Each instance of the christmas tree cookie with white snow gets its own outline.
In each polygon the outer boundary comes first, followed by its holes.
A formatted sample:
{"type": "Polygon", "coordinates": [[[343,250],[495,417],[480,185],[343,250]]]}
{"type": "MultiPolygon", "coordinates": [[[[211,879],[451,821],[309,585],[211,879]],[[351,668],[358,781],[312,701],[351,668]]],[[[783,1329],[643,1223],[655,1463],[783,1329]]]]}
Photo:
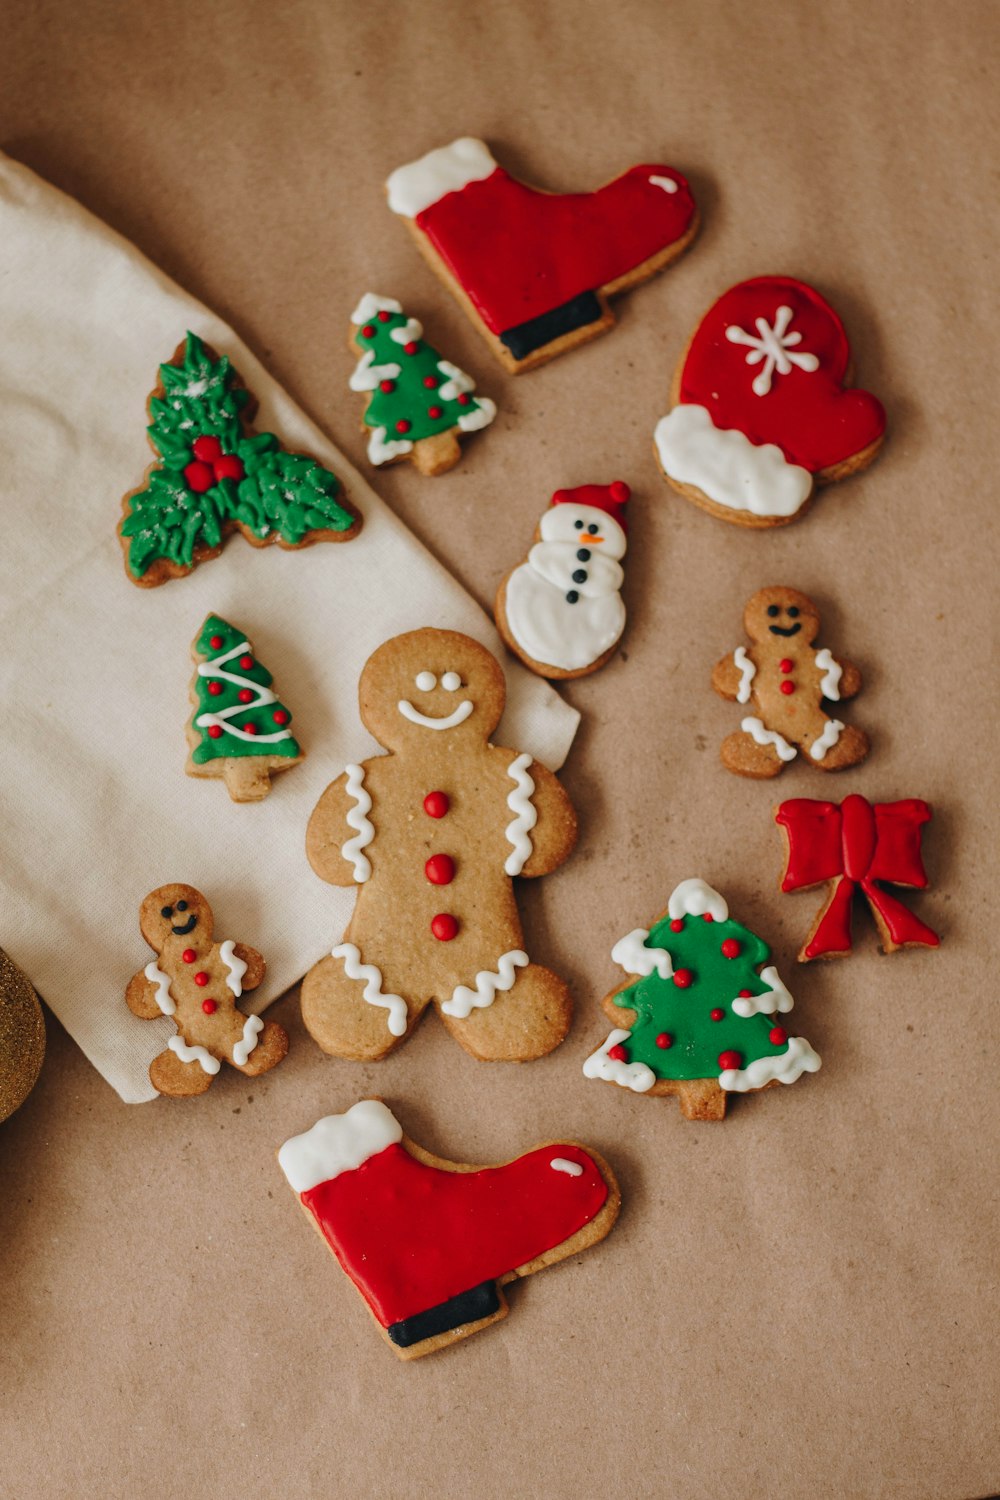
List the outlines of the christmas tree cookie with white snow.
{"type": "Polygon", "coordinates": [[[631,493],[627,484],[617,481],[609,485],[594,484],[556,491],[538,526],[528,557],[502,580],[495,602],[496,625],[507,645],[533,672],[550,679],[572,679],[597,670],[613,655],[625,625],[625,607],[620,594],[624,576],[620,560],[627,549],[626,504],[631,493]]]}
{"type": "Polygon", "coordinates": [[[409,459],[420,473],[430,476],[442,475],[461,460],[459,437],[490,425],[496,414],[495,404],[487,398],[473,395],[475,383],[463,370],[440,356],[424,339],[421,322],[404,314],[399,301],[366,293],[352,314],[351,348],[362,355],[349,381],[351,390],[369,394],[362,429],[369,433],[368,458],[376,466],[409,459]]]}
{"type": "Polygon", "coordinates": [[[342,482],[312,456],[289,450],[275,434],[256,430],[252,424],[258,403],[228,359],[191,332],[159,370],[159,382],[149,396],[147,438],[156,456],[139,485],[124,496],[118,530],[129,580],[142,587],[154,587],[190,573],[197,565],[219,555],[228,536],[238,530],[255,548],[276,544],[288,550],[320,543],[350,541],[361,530],[361,519],[344,494],[342,482]]]}
{"type": "Polygon", "coordinates": [[[771,951],[759,937],[730,917],[726,900],[700,878],[690,878],[677,885],[664,912],[649,929],[634,929],[613,947],[612,958],[629,976],[602,1002],[606,1014],[618,1023],[601,1047],[584,1062],[583,1074],[647,1095],[677,1095],[683,1116],[693,1120],[723,1120],[728,1096],[794,1082],[820,1067],[820,1059],[805,1038],[792,1036],[776,1016],[790,1013],[794,1001],[769,960],[771,951]]]}

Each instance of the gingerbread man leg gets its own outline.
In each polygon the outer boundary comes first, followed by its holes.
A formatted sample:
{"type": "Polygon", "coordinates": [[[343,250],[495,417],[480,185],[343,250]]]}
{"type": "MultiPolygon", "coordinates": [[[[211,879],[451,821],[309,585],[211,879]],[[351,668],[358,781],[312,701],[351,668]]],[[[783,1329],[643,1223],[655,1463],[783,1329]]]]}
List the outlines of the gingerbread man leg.
{"type": "Polygon", "coordinates": [[[817,759],[810,753],[809,759],[822,770],[833,771],[854,765],[865,759],[869,752],[870,744],[868,735],[862,730],[852,725],[847,725],[841,729],[835,744],[827,750],[817,759]]]}
{"type": "Polygon", "coordinates": [[[770,743],[761,744],[747,731],[734,731],[723,740],[720,752],[722,762],[727,769],[739,775],[756,779],[767,779],[777,776],[783,770],[785,762],[775,745],[770,743]]]}
{"type": "Polygon", "coordinates": [[[159,1054],[150,1065],[149,1075],[154,1087],[161,1094],[177,1098],[190,1097],[205,1093],[211,1085],[215,1075],[205,1071],[198,1061],[183,1062],[175,1051],[168,1048],[159,1054]]]}
{"type": "Polygon", "coordinates": [[[530,964],[518,970],[514,985],[485,1008],[473,1008],[467,1018],[458,1018],[440,1009],[441,1018],[451,1033],[472,1056],[484,1061],[531,1060],[548,1054],[563,1041],[569,1029],[573,1004],[568,987],[562,979],[541,965],[530,964]]]}
{"type": "Polygon", "coordinates": [[[331,1055],[357,1061],[376,1060],[386,1055],[405,1037],[424,1007],[397,995],[384,993],[378,969],[363,962],[355,945],[342,943],[341,948],[350,953],[326,956],[307,973],[301,986],[301,1013],[307,1030],[323,1051],[331,1055]]]}
{"type": "Polygon", "coordinates": [[[287,1054],[289,1042],[287,1034],[281,1025],[271,1020],[265,1024],[253,1049],[244,1065],[232,1064],[247,1077],[255,1077],[268,1071],[279,1064],[287,1054]]]}

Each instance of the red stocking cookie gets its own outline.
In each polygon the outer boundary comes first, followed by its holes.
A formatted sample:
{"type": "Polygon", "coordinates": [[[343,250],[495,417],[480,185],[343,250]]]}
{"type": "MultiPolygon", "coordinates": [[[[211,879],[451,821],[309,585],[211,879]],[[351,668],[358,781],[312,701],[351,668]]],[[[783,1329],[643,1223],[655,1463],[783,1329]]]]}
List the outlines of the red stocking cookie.
{"type": "Polygon", "coordinates": [[[845,389],[851,352],[842,323],[833,308],[809,285],[787,277],[759,277],[731,288],[708,311],[692,337],[675,376],[671,394],[673,408],[657,425],[654,442],[661,469],[673,488],[721,519],[755,528],[785,524],[807,509],[815,485],[838,480],[869,466],[885,437],[885,413],[879,401],[865,390],[845,389]]]}
{"type": "Polygon", "coordinates": [[[390,208],[406,220],[424,257],[470,316],[504,366],[513,373],[529,369],[603,332],[615,322],[607,299],[640,283],[675,260],[695,238],[699,215],[687,181],[673,168],[661,165],[637,165],[593,193],[545,193],[520,182],[497,164],[484,142],[466,136],[393,172],[387,183],[390,208]]]}
{"type": "Polygon", "coordinates": [[[813,649],[820,626],[819,613],[809,597],[793,589],[774,586],[761,590],[750,599],[744,613],[744,625],[753,645],[739,648],[716,664],[711,684],[721,696],[759,711],[743,718],[740,731],[729,735],[721,747],[722,764],[737,774],[759,779],[775,776],[802,750],[806,762],[825,770],[838,770],[861,762],[869,752],[869,741],[864,732],[827,715],[822,704],[854,697],[861,687],[861,672],[850,662],[835,659],[827,648],[813,649]]]}
{"type": "Polygon", "coordinates": [[[213,914],[205,897],[192,886],[174,883],[158,888],[145,897],[140,908],[140,930],[157,957],[131,978],[125,1000],[134,1014],[144,1020],[167,1015],[178,1028],[165,1050],[154,1059],[149,1071],[152,1084],[162,1094],[181,1098],[206,1092],[224,1060],[250,1078],[270,1070],[284,1058],[288,1048],[288,1036],[278,1023],[243,1014],[235,1003],[244,992],[256,988],[264,978],[265,961],[256,950],[231,941],[213,942],[213,914]]]}
{"type": "Polygon", "coordinates": [[[343,1114],[322,1118],[308,1131],[285,1142],[278,1153],[279,1164],[309,1217],[361,1294],[383,1334],[402,1360],[414,1359],[459,1340],[507,1316],[508,1307],[502,1287],[597,1244],[612,1229],[621,1204],[616,1179],[607,1163],[575,1142],[551,1142],[501,1165],[477,1167],[438,1158],[406,1138],[390,1110],[378,1100],[363,1100],[343,1114]]]}
{"type": "Polygon", "coordinates": [[[317,875],[335,885],[359,884],[357,904],[342,941],[304,977],[301,994],[303,1021],[321,1048],[332,1055],[361,1060],[382,1057],[409,1034],[430,1002],[465,1049],[482,1060],[528,1060],[553,1050],[567,1032],[572,1004],[565,983],[547,969],[529,962],[511,884],[512,876],[543,876],[567,859],[576,839],[576,818],[557,777],[526,754],[489,743],[506,701],[504,675],[489,650],[455,631],[424,629],[394,638],[375,651],[362,672],[359,689],[361,720],[388,753],[351,766],[326,789],[309,821],[306,852],[317,875]]]}

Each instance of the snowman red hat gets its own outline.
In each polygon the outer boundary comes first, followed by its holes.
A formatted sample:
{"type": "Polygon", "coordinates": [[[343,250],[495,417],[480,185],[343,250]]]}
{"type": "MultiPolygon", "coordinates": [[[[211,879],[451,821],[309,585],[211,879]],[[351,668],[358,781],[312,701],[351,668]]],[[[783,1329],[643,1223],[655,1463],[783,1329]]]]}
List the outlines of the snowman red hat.
{"type": "Polygon", "coordinates": [[[628,526],[625,508],[631,493],[630,488],[624,481],[616,481],[608,485],[593,484],[558,490],[552,495],[551,506],[566,504],[603,512],[615,522],[623,534],[627,536],[628,526]]]}

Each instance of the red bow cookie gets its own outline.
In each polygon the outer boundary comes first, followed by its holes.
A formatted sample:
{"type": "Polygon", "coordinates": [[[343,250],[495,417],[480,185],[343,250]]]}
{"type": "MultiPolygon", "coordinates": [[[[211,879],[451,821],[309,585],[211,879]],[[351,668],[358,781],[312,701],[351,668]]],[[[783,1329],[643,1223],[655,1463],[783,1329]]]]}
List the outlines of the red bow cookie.
{"type": "Polygon", "coordinates": [[[614,325],[607,298],[644,280],[677,258],[696,236],[699,214],[687,181],[673,168],[657,164],[637,165],[593,193],[544,193],[515,179],[497,163],[484,142],[466,136],[392,172],[387,184],[390,208],[408,221],[423,255],[472,316],[505,367],[514,373],[541,363],[614,325]]]}
{"type": "Polygon", "coordinates": [[[662,470],[674,488],[722,519],[750,527],[785,524],[806,508],[816,484],[830,482],[867,468],[879,450],[885,433],[885,412],[879,400],[867,391],[843,387],[850,363],[850,347],[840,317],[812,287],[789,277],[758,277],[731,288],[710,309],[695,332],[673,383],[673,409],[656,425],[655,447],[662,470]]]}

